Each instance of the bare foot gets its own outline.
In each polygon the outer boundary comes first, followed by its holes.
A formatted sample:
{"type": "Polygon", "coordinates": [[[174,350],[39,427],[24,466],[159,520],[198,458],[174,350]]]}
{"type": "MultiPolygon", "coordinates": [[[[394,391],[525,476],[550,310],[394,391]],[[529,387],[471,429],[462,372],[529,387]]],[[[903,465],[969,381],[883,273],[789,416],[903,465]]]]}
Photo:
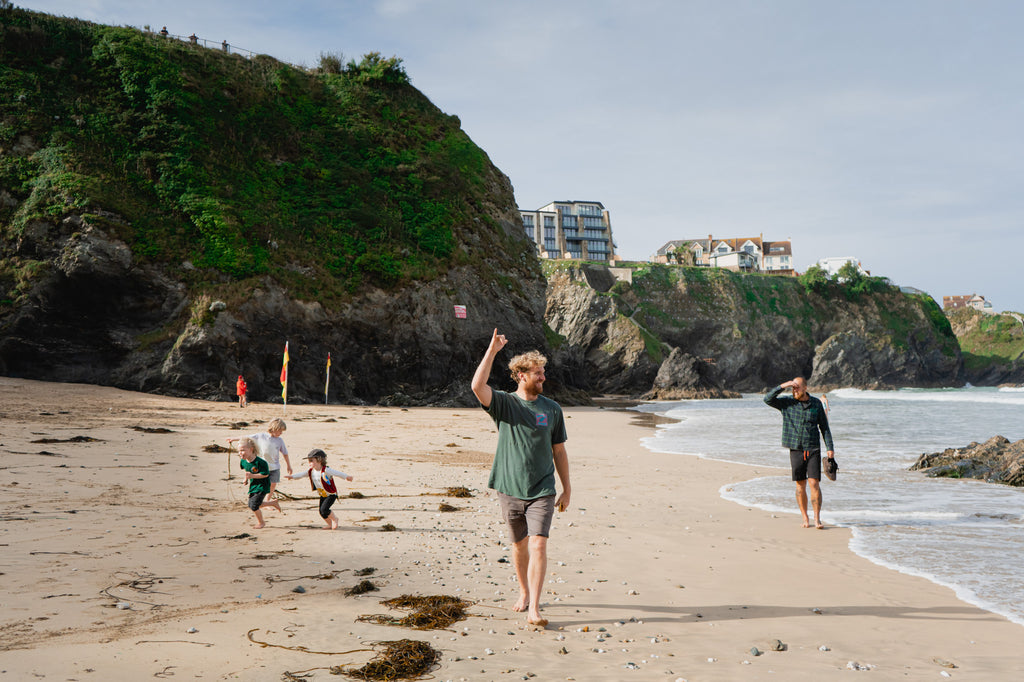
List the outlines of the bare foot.
{"type": "Polygon", "coordinates": [[[544,629],[548,624],[548,619],[538,617],[537,619],[528,619],[528,624],[536,628],[544,629]]]}
{"type": "Polygon", "coordinates": [[[802,526],[804,528],[808,528],[810,527],[810,523],[808,519],[804,519],[802,526]]]}
{"type": "Polygon", "coordinates": [[[527,610],[529,603],[529,594],[521,594],[519,599],[511,609],[515,612],[522,612],[527,610]]]}
{"type": "Polygon", "coordinates": [[[253,528],[256,529],[261,529],[265,527],[265,523],[260,523],[259,525],[255,524],[251,527],[253,528]]]}
{"type": "Polygon", "coordinates": [[[821,530],[819,529],[824,529],[825,527],[823,523],[819,521],[816,521],[815,528],[821,530]]]}

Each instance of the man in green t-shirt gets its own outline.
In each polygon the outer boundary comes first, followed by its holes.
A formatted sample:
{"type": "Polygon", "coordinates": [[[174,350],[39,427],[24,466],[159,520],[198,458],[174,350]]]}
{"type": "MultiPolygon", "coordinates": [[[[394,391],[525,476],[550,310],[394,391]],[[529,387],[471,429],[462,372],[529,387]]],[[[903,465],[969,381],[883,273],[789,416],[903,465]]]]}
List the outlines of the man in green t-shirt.
{"type": "Polygon", "coordinates": [[[488,485],[496,490],[513,544],[513,560],[520,593],[513,611],[526,611],[529,624],[543,628],[549,622],[540,615],[540,599],[547,567],[547,542],[554,508],[564,511],[569,505],[571,492],[567,452],[564,444],[567,438],[562,410],[557,403],[541,395],[545,378],[546,357],[535,351],[516,356],[509,362],[509,369],[518,389],[513,393],[493,390],[487,384],[496,355],[508,342],[495,329],[489,346],[472,379],[472,390],[498,427],[498,442],[488,485]],[[555,473],[563,488],[556,501],[555,473]]]}

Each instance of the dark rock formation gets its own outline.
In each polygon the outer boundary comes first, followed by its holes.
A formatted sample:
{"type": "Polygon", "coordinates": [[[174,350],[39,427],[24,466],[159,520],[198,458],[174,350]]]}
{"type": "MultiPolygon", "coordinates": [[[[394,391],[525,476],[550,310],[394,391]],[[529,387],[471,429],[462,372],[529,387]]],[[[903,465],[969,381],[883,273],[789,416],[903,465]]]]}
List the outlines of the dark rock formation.
{"type": "MultiPolygon", "coordinates": [[[[413,283],[392,291],[368,288],[334,311],[317,302],[296,300],[270,278],[237,303],[214,305],[208,296],[189,294],[186,285],[158,267],[139,264],[126,245],[73,216],[63,226],[36,230],[36,239],[23,240],[22,248],[49,255],[51,268],[16,309],[0,321],[0,371],[9,376],[110,385],[126,389],[212,399],[230,399],[237,374],[246,376],[253,401],[281,401],[280,373],[285,340],[290,341],[289,402],[322,402],[328,351],[332,356],[330,401],[403,405],[474,405],[469,382],[495,326],[510,338],[509,353],[545,347],[542,312],[544,285],[543,276],[522,277],[522,268],[514,272],[514,284],[502,284],[491,270],[469,267],[454,268],[434,281],[413,283]],[[467,305],[468,319],[456,319],[453,305],[467,305]]],[[[549,391],[557,396],[565,384],[557,367],[552,367],[549,391]]],[[[500,361],[494,370],[493,386],[511,387],[500,361]]],[[[511,213],[501,221],[517,239],[522,239],[511,213]]]]}
{"type": "Polygon", "coordinates": [[[641,397],[645,400],[672,400],[695,399],[741,398],[741,394],[723,389],[718,385],[714,366],[706,361],[695,358],[675,347],[659,368],[651,389],[641,397]]]}
{"type": "Polygon", "coordinates": [[[633,269],[632,281],[611,282],[609,269],[593,265],[549,264],[546,318],[551,329],[565,339],[557,354],[576,384],[595,392],[643,394],[653,398],[720,396],[720,390],[758,392],[800,374],[818,390],[846,386],[877,389],[898,386],[932,387],[962,385],[962,362],[955,338],[947,326],[936,325],[934,316],[944,319],[933,303],[892,290],[866,294],[859,300],[808,294],[796,279],[731,273],[706,269],[651,266],[633,269]]]}
{"type": "Polygon", "coordinates": [[[1015,486],[1024,486],[1024,439],[1013,443],[1001,436],[995,436],[982,443],[973,442],[962,448],[950,448],[938,453],[922,454],[910,470],[920,470],[930,477],[972,478],[1015,486]]]}
{"type": "Polygon", "coordinates": [[[605,294],[615,281],[606,267],[588,265],[580,266],[557,267],[549,274],[545,317],[549,328],[565,338],[556,356],[557,363],[565,367],[573,385],[600,393],[621,394],[636,394],[648,390],[658,370],[660,358],[649,353],[647,344],[652,341],[660,355],[660,343],[647,337],[636,323],[624,316],[616,298],[605,294]],[[597,282],[600,289],[590,285],[591,280],[597,282]]]}

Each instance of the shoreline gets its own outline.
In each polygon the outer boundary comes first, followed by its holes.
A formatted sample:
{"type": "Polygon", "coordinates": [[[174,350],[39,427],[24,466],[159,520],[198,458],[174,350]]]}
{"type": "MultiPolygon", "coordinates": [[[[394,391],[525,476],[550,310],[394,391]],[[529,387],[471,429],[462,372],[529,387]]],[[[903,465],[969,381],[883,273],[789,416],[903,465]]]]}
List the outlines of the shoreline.
{"type": "Polygon", "coordinates": [[[239,476],[227,481],[227,454],[202,452],[202,446],[260,429],[257,422],[281,415],[281,405],[238,405],[137,394],[109,388],[0,379],[4,418],[0,439],[9,486],[2,533],[4,582],[0,679],[90,679],[90,672],[228,679],[280,680],[283,673],[315,669],[311,679],[336,679],[325,667],[366,663],[366,643],[407,638],[429,642],[443,653],[434,679],[517,679],[532,673],[539,679],[618,680],[624,679],[757,680],[771,673],[787,680],[839,679],[852,661],[888,676],[933,680],[944,670],[973,679],[1012,679],[1024,670],[1015,653],[1021,626],[959,600],[949,589],[872,563],[849,550],[850,529],[806,530],[796,521],[722,499],[720,487],[758,475],[759,467],[653,452],[639,442],[651,429],[631,419],[637,412],[593,407],[565,408],[574,505],[554,518],[544,608],[550,629],[534,632],[510,609],[516,590],[497,502],[485,485],[496,433],[480,409],[288,406],[286,439],[294,466],[314,446],[327,450],[328,464],[356,476],[344,489],[366,495],[334,504],[342,530],[325,532],[304,481],[282,482],[284,515],[266,511],[267,529],[252,531],[239,476]],[[474,602],[469,617],[446,630],[417,631],[360,622],[359,615],[388,612],[379,602],[403,594],[460,596],[474,602]],[[358,570],[370,567],[379,591],[346,598],[358,570]],[[465,485],[474,498],[450,498],[445,490],[465,485]],[[148,433],[135,428],[168,428],[172,433],[148,433]],[[98,438],[96,442],[65,442],[77,436],[98,438]],[[770,650],[775,638],[786,644],[786,651],[770,650]],[[460,510],[439,512],[442,501],[460,510]],[[380,532],[390,522],[398,532],[380,532]]]}

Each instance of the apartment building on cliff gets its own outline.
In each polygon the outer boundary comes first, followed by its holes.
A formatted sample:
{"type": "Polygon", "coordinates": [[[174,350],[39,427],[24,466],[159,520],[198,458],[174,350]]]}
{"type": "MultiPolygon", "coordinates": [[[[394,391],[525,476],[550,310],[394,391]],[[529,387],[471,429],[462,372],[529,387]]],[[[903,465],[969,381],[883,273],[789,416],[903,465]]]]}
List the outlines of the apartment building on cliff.
{"type": "Polygon", "coordinates": [[[764,241],[763,234],[759,237],[737,238],[717,238],[713,237],[675,240],[665,243],[651,258],[652,262],[691,265],[702,267],[719,267],[740,272],[760,272],[792,276],[796,275],[792,258],[792,247],[790,241],[764,241]]]}
{"type": "Polygon", "coordinates": [[[568,258],[612,263],[620,258],[616,255],[609,213],[600,202],[568,200],[552,202],[534,211],[520,210],[525,232],[537,246],[538,254],[541,258],[555,259],[568,258]]]}

